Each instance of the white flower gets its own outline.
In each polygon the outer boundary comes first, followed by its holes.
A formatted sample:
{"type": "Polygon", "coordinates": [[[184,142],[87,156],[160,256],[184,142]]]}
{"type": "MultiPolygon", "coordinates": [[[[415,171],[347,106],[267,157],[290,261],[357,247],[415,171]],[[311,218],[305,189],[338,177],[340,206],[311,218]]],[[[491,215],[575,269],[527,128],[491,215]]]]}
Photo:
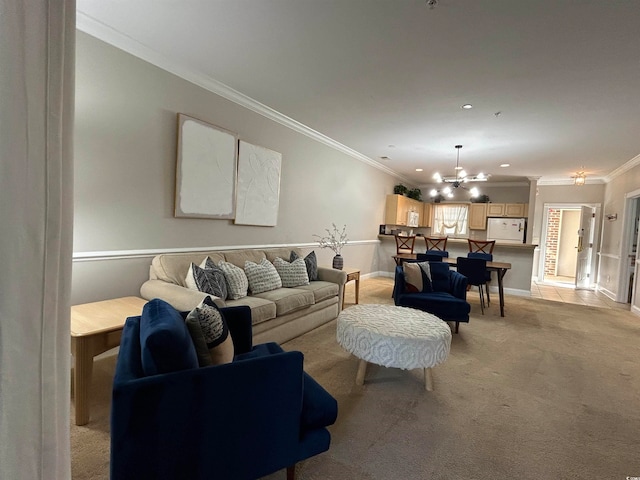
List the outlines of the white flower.
{"type": "Polygon", "coordinates": [[[321,248],[330,248],[336,255],[340,255],[343,246],[347,244],[348,240],[346,234],[346,225],[344,225],[341,233],[333,222],[333,230],[325,229],[328,235],[323,237],[314,234],[313,236],[318,238],[318,243],[321,248]]]}

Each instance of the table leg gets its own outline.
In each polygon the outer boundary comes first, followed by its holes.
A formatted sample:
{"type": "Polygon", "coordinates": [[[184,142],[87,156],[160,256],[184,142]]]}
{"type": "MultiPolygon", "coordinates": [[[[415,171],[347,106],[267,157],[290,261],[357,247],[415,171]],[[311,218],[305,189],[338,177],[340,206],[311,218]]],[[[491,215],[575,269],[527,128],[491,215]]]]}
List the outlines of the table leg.
{"type": "Polygon", "coordinates": [[[91,385],[93,361],[93,358],[90,346],[91,338],[76,337],[72,339],[72,349],[74,356],[74,389],[75,421],[76,425],[84,425],[88,423],[90,418],[89,391],[91,385]]]}
{"type": "Polygon", "coordinates": [[[356,384],[359,385],[363,385],[366,371],[367,363],[366,361],[361,359],[359,363],[358,369],[356,377],[356,384]]]}
{"type": "Polygon", "coordinates": [[[433,384],[432,369],[430,368],[425,368],[424,371],[424,375],[425,389],[428,391],[433,391],[433,384]]]}
{"type": "Polygon", "coordinates": [[[498,278],[499,298],[501,317],[504,317],[504,299],[503,282],[503,278],[506,272],[506,269],[498,269],[497,274],[498,278]]]}
{"type": "Polygon", "coordinates": [[[359,273],[357,277],[355,280],[355,304],[359,304],[359,297],[360,281],[360,277],[359,273]]]}

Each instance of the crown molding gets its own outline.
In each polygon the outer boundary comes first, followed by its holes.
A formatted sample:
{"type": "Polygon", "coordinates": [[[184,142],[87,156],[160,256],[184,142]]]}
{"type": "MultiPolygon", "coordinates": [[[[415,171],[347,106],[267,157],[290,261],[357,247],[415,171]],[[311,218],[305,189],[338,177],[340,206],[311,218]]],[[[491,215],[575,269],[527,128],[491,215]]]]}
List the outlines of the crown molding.
{"type": "MultiPolygon", "coordinates": [[[[538,186],[574,186],[574,180],[571,178],[566,179],[559,179],[539,180],[537,183],[538,186]]],[[[595,185],[607,183],[603,178],[599,177],[591,177],[587,176],[585,184],[590,185],[595,185]]]]}
{"type": "Polygon", "coordinates": [[[384,165],[283,114],[202,73],[179,64],[156,51],[121,32],[78,10],[76,16],[76,28],[81,31],[179,77],[202,88],[300,133],[401,180],[407,183],[412,184],[410,180],[384,165]]]}
{"type": "Polygon", "coordinates": [[[605,183],[609,183],[617,177],[625,173],[635,167],[640,165],[640,153],[633,158],[627,162],[611,172],[603,178],[605,183]]]}

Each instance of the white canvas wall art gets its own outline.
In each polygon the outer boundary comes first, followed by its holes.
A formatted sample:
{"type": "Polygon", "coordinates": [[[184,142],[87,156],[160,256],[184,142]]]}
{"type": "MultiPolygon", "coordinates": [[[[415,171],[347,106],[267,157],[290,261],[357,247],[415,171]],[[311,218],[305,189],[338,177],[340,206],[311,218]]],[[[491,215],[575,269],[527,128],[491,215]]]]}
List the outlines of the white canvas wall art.
{"type": "Polygon", "coordinates": [[[244,225],[275,226],[277,223],[282,154],[260,146],[253,145],[244,141],[240,141],[239,149],[236,212],[235,223],[244,225]]]}
{"type": "Polygon", "coordinates": [[[202,121],[183,114],[178,114],[178,142],[176,182],[175,217],[186,217],[230,219],[235,218],[235,200],[237,153],[237,135],[202,121]]]}

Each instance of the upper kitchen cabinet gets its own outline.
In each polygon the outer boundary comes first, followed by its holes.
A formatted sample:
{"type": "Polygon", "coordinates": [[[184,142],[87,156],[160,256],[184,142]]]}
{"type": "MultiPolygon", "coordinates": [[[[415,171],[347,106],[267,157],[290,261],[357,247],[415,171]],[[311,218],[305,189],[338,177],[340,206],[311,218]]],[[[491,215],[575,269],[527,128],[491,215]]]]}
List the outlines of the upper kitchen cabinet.
{"type": "Polygon", "coordinates": [[[474,230],[486,230],[487,208],[488,203],[471,203],[469,206],[469,229],[474,230]]]}
{"type": "Polygon", "coordinates": [[[528,205],[524,203],[487,203],[487,208],[486,217],[500,217],[521,218],[527,216],[528,205]]]}
{"type": "Polygon", "coordinates": [[[421,218],[420,227],[431,227],[432,225],[433,208],[431,203],[423,203],[423,213],[421,218]]]}
{"type": "Polygon", "coordinates": [[[385,224],[392,225],[396,225],[412,227],[417,227],[422,226],[424,213],[423,210],[423,202],[418,201],[398,194],[392,194],[386,196],[385,220],[385,224]]]}

